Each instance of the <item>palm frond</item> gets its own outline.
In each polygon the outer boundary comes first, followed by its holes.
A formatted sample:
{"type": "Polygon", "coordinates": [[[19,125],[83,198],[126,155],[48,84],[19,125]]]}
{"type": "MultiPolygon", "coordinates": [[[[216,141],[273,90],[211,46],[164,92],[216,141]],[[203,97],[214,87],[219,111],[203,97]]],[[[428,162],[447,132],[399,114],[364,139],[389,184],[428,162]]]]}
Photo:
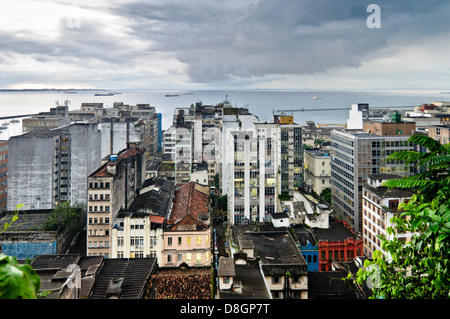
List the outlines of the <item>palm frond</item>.
{"type": "Polygon", "coordinates": [[[449,149],[445,147],[436,140],[426,135],[412,135],[408,140],[408,141],[420,146],[425,147],[428,151],[432,153],[443,154],[450,154],[449,149]]]}
{"type": "Polygon", "coordinates": [[[385,181],[382,185],[391,189],[394,188],[419,188],[434,184],[444,180],[446,176],[441,176],[437,175],[435,171],[426,171],[410,176],[399,179],[394,179],[385,181]]]}

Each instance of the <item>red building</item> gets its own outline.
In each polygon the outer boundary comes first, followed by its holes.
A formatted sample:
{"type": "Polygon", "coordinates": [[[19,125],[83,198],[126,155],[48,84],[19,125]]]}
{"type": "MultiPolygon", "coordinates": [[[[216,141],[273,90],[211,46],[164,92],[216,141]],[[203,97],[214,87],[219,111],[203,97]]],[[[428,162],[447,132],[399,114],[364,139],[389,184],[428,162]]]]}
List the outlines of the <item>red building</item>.
{"type": "Polygon", "coordinates": [[[6,210],[7,200],[7,174],[8,152],[8,141],[0,141],[0,212],[6,210]]]}
{"type": "Polygon", "coordinates": [[[354,260],[357,256],[363,256],[363,240],[362,236],[356,235],[348,224],[344,221],[330,218],[330,227],[327,229],[313,229],[318,239],[319,259],[319,271],[331,271],[331,261],[334,259],[340,262],[345,262],[354,260]]]}

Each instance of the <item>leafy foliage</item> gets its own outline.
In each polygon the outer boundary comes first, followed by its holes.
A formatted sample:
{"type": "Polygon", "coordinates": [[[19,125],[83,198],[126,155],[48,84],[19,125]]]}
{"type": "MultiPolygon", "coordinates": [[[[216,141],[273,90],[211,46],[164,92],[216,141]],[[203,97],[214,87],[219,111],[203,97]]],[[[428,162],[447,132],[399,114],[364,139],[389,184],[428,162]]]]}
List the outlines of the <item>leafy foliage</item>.
{"type": "Polygon", "coordinates": [[[356,277],[358,284],[366,283],[372,287],[374,293],[372,298],[433,299],[450,298],[450,188],[450,144],[442,145],[428,136],[414,135],[408,141],[427,149],[427,152],[402,151],[390,155],[387,160],[394,160],[403,161],[407,164],[416,164],[420,170],[418,174],[398,180],[387,181],[382,185],[391,188],[415,188],[416,192],[408,203],[401,203],[397,209],[403,213],[395,215],[391,220],[392,227],[387,228],[387,235],[380,235],[382,251],[373,251],[372,260],[365,260],[364,268],[359,270],[356,277]],[[411,240],[406,242],[399,237],[401,233],[411,235],[411,240]]]}
{"type": "MultiPolygon", "coordinates": [[[[36,299],[40,286],[40,278],[35,271],[30,265],[26,264],[21,265],[17,263],[17,258],[3,254],[0,254],[0,299],[36,299]]],[[[17,220],[18,210],[24,205],[19,205],[15,208],[17,209],[10,223],[5,223],[3,229],[0,233],[1,233],[7,230],[13,222],[17,220]]]]}
{"type": "Polygon", "coordinates": [[[325,188],[325,190],[324,188],[320,194],[320,198],[321,196],[327,203],[331,203],[331,188],[325,188]]]}
{"type": "Polygon", "coordinates": [[[382,185],[392,188],[398,187],[403,188],[417,188],[424,193],[432,193],[445,186],[449,188],[450,184],[449,174],[450,172],[450,144],[442,145],[437,141],[425,135],[412,135],[408,141],[427,150],[426,152],[410,151],[400,151],[393,154],[386,159],[391,160],[404,161],[406,165],[417,165],[420,172],[412,176],[397,180],[391,180],[387,181],[382,185]]]}
{"type": "Polygon", "coordinates": [[[84,208],[83,204],[76,204],[72,205],[68,202],[65,202],[58,205],[51,213],[49,218],[43,226],[46,231],[56,231],[62,228],[68,229],[71,231],[75,232],[79,231],[81,226],[80,221],[80,217],[83,212],[84,208]]]}
{"type": "Polygon", "coordinates": [[[15,257],[2,254],[0,254],[0,299],[36,299],[37,297],[40,286],[40,278],[32,267],[27,264],[18,264],[15,257]]]}
{"type": "Polygon", "coordinates": [[[449,198],[450,189],[446,188],[439,191],[437,195],[431,202],[427,202],[425,196],[417,194],[413,196],[409,202],[400,204],[399,208],[405,212],[400,215],[393,217],[391,221],[395,224],[395,229],[390,227],[387,234],[394,237],[388,239],[386,235],[381,237],[384,254],[380,251],[373,252],[372,261],[366,260],[363,269],[359,270],[357,276],[359,284],[368,280],[374,280],[373,289],[375,298],[432,299],[450,298],[450,262],[449,258],[450,252],[450,202],[449,198]],[[400,232],[404,233],[411,232],[413,235],[410,242],[405,243],[396,236],[400,232]]]}

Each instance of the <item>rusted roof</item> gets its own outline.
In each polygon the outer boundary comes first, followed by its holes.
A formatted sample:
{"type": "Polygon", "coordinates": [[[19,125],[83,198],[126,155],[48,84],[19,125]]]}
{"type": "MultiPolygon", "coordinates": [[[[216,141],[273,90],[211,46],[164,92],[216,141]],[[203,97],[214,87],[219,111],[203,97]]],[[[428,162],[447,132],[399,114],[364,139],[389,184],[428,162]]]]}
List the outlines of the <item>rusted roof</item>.
{"type": "Polygon", "coordinates": [[[171,214],[167,223],[167,224],[171,230],[175,230],[179,226],[196,226],[202,228],[207,228],[208,226],[199,219],[199,214],[209,214],[209,194],[205,191],[206,189],[200,185],[194,182],[189,182],[176,191],[171,214]]]}
{"type": "Polygon", "coordinates": [[[116,161],[110,161],[101,166],[98,170],[91,175],[91,176],[96,177],[105,177],[112,176],[112,174],[108,173],[107,170],[107,166],[112,165],[117,165],[122,159],[126,159],[130,157],[135,156],[138,154],[146,152],[143,150],[145,149],[137,149],[131,148],[133,149],[126,149],[122,151],[119,154],[116,161]]]}

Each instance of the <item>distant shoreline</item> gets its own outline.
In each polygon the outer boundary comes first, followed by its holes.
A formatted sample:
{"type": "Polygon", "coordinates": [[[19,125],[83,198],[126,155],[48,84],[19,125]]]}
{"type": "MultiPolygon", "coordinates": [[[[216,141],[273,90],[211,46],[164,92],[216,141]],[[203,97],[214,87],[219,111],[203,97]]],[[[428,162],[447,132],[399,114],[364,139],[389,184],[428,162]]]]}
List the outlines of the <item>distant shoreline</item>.
{"type": "Polygon", "coordinates": [[[77,89],[73,88],[69,89],[60,89],[52,88],[50,89],[0,89],[0,92],[29,92],[27,91],[35,92],[44,91],[42,92],[55,91],[107,91],[107,89],[77,89]]]}

